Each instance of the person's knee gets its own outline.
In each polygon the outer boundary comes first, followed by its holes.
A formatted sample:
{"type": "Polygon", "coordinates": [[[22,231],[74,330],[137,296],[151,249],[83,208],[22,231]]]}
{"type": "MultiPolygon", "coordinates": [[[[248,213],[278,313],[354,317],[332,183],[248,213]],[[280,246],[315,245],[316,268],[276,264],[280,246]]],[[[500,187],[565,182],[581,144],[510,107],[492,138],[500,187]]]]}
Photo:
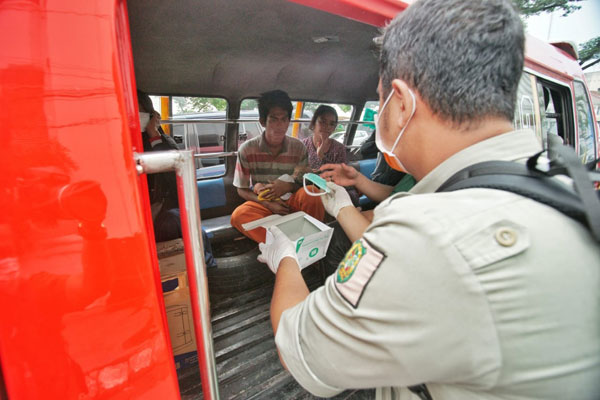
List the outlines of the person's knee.
{"type": "Polygon", "coordinates": [[[243,205],[239,205],[241,206],[236,207],[232,213],[230,219],[230,223],[231,225],[239,230],[241,226],[244,213],[244,209],[243,205]]]}

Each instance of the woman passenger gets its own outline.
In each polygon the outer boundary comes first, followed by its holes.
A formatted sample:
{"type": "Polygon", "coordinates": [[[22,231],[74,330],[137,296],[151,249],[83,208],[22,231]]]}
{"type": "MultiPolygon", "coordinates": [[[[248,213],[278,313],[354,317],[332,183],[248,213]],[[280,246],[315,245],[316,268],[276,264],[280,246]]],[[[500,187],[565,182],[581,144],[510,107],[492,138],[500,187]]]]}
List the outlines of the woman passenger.
{"type": "MultiPolygon", "coordinates": [[[[334,164],[347,163],[347,156],[344,144],[330,138],[338,123],[338,116],[336,110],[330,106],[324,105],[320,105],[314,113],[309,126],[309,130],[313,132],[313,135],[302,140],[307,149],[308,157],[308,165],[314,171],[319,169],[322,165],[334,163],[334,164]]],[[[358,192],[352,188],[348,192],[354,204],[358,206],[358,192]]]]}

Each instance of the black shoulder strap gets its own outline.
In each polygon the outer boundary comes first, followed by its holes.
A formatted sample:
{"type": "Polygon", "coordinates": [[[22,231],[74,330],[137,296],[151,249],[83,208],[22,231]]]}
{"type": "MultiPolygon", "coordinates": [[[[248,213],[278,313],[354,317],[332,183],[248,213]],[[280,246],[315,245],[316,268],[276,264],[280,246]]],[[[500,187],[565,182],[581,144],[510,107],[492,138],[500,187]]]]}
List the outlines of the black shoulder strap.
{"type": "MultiPolygon", "coordinates": [[[[572,149],[562,144],[556,136],[549,135],[548,140],[551,154],[555,157],[552,161],[550,171],[545,172],[538,169],[537,165],[541,152],[536,154],[529,158],[526,164],[502,161],[492,161],[475,164],[458,172],[441,185],[437,192],[444,192],[470,188],[488,188],[512,192],[552,207],[585,225],[591,232],[596,241],[600,243],[600,192],[594,190],[594,182],[600,182],[600,174],[596,172],[587,173],[590,166],[583,166],[572,149]],[[566,175],[572,178],[574,189],[554,177],[559,174],[566,175]]],[[[425,384],[408,387],[408,389],[423,400],[433,400],[425,384]]]]}
{"type": "Polygon", "coordinates": [[[557,157],[553,162],[553,167],[547,172],[543,172],[536,167],[540,152],[529,159],[526,165],[511,162],[499,161],[492,161],[480,163],[470,166],[458,172],[440,186],[437,192],[451,191],[469,188],[486,188],[502,190],[512,192],[547,205],[578,221],[588,227],[595,239],[600,243],[600,192],[594,192],[592,181],[597,179],[598,174],[593,172],[588,177],[588,172],[571,149],[561,144],[559,146],[549,135],[549,141],[557,157]],[[567,175],[573,179],[574,189],[552,176],[560,173],[567,175]]]}

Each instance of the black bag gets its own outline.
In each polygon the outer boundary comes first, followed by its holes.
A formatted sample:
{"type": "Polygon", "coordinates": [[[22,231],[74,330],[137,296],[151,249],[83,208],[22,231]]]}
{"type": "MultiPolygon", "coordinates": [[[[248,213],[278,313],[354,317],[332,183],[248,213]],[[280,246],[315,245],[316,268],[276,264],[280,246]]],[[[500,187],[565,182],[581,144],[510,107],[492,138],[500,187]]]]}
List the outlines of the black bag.
{"type": "MultiPolygon", "coordinates": [[[[572,148],[563,145],[555,135],[548,135],[549,154],[553,155],[548,172],[538,168],[538,162],[541,152],[530,157],[526,164],[502,161],[491,161],[475,164],[465,168],[455,174],[444,183],[440,187],[436,192],[445,192],[471,188],[485,188],[501,190],[512,192],[550,206],[579,222],[587,227],[596,241],[600,244],[600,191],[594,189],[594,184],[600,181],[600,173],[587,171],[593,169],[598,160],[589,163],[586,168],[580,162],[572,148]],[[556,175],[567,175],[573,180],[573,188],[555,178],[556,175]]],[[[423,400],[434,400],[424,383],[407,388],[423,400]]]]}
{"type": "MultiPolygon", "coordinates": [[[[590,172],[580,162],[572,148],[563,145],[555,135],[550,135],[548,139],[550,147],[550,154],[554,154],[549,171],[544,171],[538,168],[539,153],[529,158],[526,164],[501,161],[492,161],[480,163],[470,166],[458,172],[441,185],[437,192],[444,192],[470,188],[486,188],[502,190],[512,192],[550,206],[581,223],[587,227],[595,239],[600,243],[600,191],[595,190],[593,182],[600,182],[600,172],[590,172]],[[572,179],[573,187],[555,178],[556,175],[566,175],[572,179]]],[[[588,169],[592,169],[597,161],[588,164],[588,169]]]]}

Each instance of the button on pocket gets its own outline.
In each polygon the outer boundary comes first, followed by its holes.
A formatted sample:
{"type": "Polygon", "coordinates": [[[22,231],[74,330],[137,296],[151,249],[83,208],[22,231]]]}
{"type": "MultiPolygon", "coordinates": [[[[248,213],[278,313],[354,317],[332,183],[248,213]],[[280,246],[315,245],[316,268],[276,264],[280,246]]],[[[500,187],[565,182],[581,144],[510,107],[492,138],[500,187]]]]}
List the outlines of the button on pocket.
{"type": "Polygon", "coordinates": [[[462,255],[467,263],[474,269],[481,268],[500,261],[507,258],[512,257],[526,250],[530,245],[530,238],[526,227],[520,225],[510,220],[502,219],[494,222],[466,236],[459,239],[454,245],[462,255]]]}
{"type": "Polygon", "coordinates": [[[517,231],[509,227],[500,227],[495,234],[495,238],[497,242],[501,245],[505,247],[509,247],[514,245],[517,241],[518,236],[517,231]]]}

